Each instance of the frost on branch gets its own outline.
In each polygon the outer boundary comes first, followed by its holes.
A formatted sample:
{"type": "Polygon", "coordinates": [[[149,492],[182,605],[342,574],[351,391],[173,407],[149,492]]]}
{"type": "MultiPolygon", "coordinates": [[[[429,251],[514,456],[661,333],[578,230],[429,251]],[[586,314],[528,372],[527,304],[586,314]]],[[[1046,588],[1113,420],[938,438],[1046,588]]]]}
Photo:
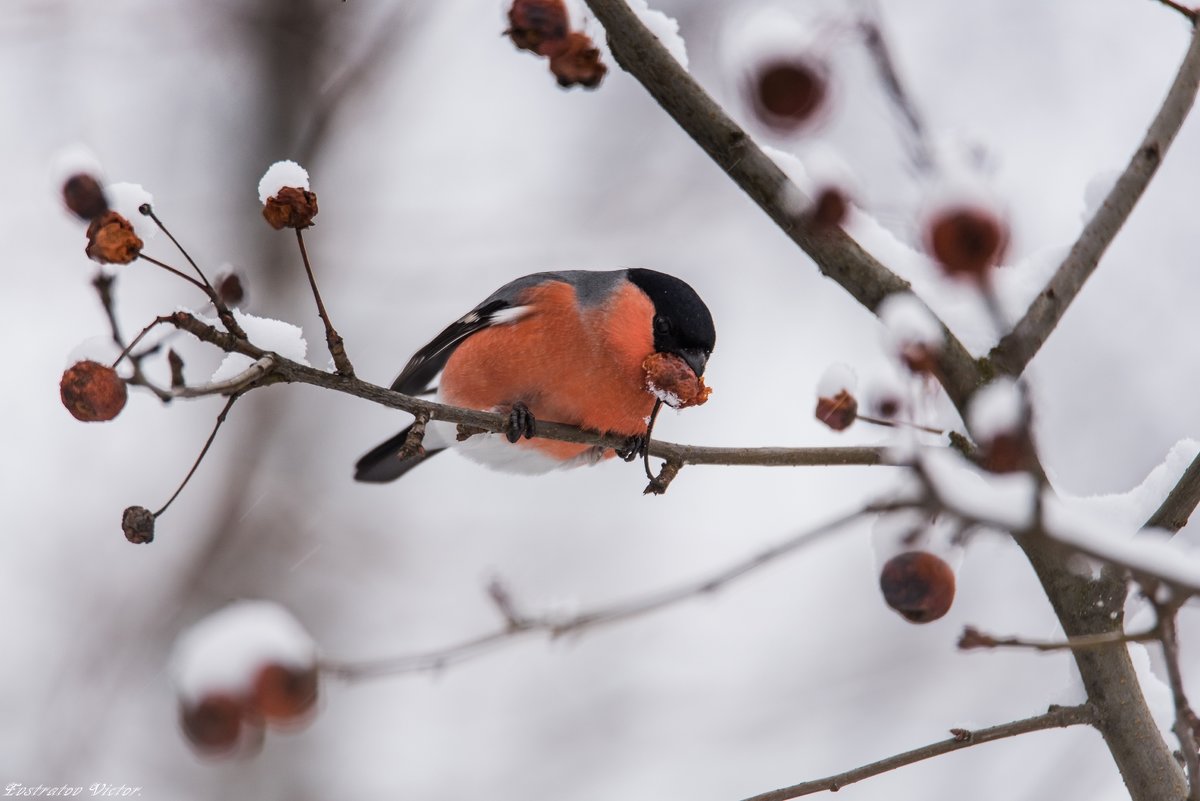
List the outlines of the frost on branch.
{"type": "Polygon", "coordinates": [[[639,18],[642,23],[660,42],[671,55],[684,69],[688,68],[688,59],[685,42],[680,34],[678,21],[664,13],[650,8],[647,0],[627,0],[629,7],[639,18]]]}
{"type": "Polygon", "coordinates": [[[181,723],[188,738],[198,750],[208,753],[230,753],[252,743],[264,723],[305,723],[316,703],[318,688],[315,643],[299,623],[282,606],[268,601],[238,601],[198,622],[179,636],[172,655],[171,667],[181,706],[181,723]]]}
{"type": "MultiPolygon", "coordinates": [[[[235,319],[254,343],[263,350],[273,352],[287,359],[306,365],[307,343],[300,328],[292,324],[283,321],[251,315],[235,308],[232,312],[235,319]]],[[[228,353],[210,379],[214,383],[225,381],[237,376],[247,369],[254,361],[251,357],[236,353],[228,353]]]]}

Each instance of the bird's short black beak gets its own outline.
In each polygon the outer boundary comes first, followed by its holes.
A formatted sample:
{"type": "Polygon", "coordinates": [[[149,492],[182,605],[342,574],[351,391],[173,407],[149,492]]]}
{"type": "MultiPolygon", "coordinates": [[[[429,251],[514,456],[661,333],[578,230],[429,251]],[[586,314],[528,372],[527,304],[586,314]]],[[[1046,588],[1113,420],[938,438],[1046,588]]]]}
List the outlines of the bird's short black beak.
{"type": "Polygon", "coordinates": [[[703,376],[709,354],[703,350],[686,348],[678,350],[678,354],[693,371],[697,377],[703,376]]]}

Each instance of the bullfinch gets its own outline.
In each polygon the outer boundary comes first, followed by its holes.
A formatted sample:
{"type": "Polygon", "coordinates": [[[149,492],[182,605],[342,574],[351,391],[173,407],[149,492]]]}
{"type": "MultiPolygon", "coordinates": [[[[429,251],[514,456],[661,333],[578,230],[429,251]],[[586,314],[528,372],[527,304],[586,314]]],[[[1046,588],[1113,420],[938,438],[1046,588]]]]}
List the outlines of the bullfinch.
{"type": "Polygon", "coordinates": [[[645,434],[656,396],[647,387],[643,362],[655,352],[680,357],[699,379],[715,344],[715,329],[709,309],[689,284],[675,277],[648,269],[543,272],[521,277],[501,287],[414,354],[390,388],[408,395],[426,394],[437,380],[437,399],[445,404],[509,414],[508,435],[479,434],[457,443],[454,424],[430,421],[419,456],[403,455],[408,428],[368,452],[356,464],[355,480],[380,483],[395,480],[423,461],[453,445],[466,456],[496,469],[532,474],[597,462],[615,455],[613,449],[534,438],[536,419],[571,424],[593,431],[637,437],[645,434]]]}

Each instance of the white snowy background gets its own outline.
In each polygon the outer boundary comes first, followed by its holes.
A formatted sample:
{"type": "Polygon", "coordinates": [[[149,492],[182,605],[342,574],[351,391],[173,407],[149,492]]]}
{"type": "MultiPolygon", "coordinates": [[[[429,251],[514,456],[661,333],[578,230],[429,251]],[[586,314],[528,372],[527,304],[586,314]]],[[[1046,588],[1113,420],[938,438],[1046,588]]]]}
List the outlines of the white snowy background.
{"type": "MultiPolygon", "coordinates": [[[[8,0],[0,18],[1,332],[7,356],[0,424],[0,784],[135,785],[150,799],[733,799],[834,772],[944,737],[949,727],[999,724],[1077,697],[1068,656],[955,651],[962,625],[1041,638],[1058,634],[1052,613],[1020,552],[1002,537],[975,541],[962,560],[956,604],[942,621],[915,628],[882,604],[869,525],[844,532],[715,595],[572,640],[529,640],[442,672],[323,687],[321,714],[302,732],[269,736],[258,757],[227,762],[197,759],[180,734],[167,660],[177,633],[234,598],[267,598],[287,605],[331,658],[363,658],[435,648],[494,628],[500,621],[482,588],[500,575],[526,610],[585,608],[694,578],[852,508],[892,480],[886,468],[686,468],[663,498],[643,497],[641,467],[613,464],[533,479],[489,472],[455,456],[441,457],[389,487],[353,484],[353,460],[407,421],[386,409],[305,387],[271,387],[240,402],[197,477],[161,521],[154,544],[135,548],[120,535],[120,511],[131,503],[157,508],[188,469],[222,401],[161,403],[139,391],[114,423],[80,425],[59,405],[57,382],[73,351],[106,333],[80,226],[60,206],[51,177],[57,152],[79,142],[96,151],[110,180],[139,182],[153,193],[158,213],[212,272],[227,261],[245,272],[252,312],[303,325],[313,365],[324,365],[323,338],[289,233],[275,233],[260,219],[255,186],[270,162],[293,157],[307,166],[322,210],[307,238],[327,304],[361,376],[386,384],[426,339],[504,281],[539,269],[649,265],[689,280],[712,307],[720,338],[709,368],[710,403],[660,420],[662,438],[704,444],[816,445],[889,442],[889,433],[858,427],[838,436],[812,420],[813,389],[830,362],[850,363],[864,380],[888,368],[880,324],[817,270],[615,64],[599,92],[559,91],[542,60],[512,48],[497,0],[421,2],[8,0]],[[357,78],[352,67],[380,35],[385,55],[357,78]]],[[[1164,94],[1188,40],[1184,20],[1151,0],[902,0],[887,3],[885,25],[900,69],[938,141],[980,154],[1014,230],[1006,292],[1031,292],[1077,234],[1097,185],[1126,162],[1164,94]]],[[[1200,274],[1196,269],[1200,122],[1187,122],[1153,186],[1030,371],[1042,455],[1063,493],[1120,494],[1138,486],[1179,440],[1200,436],[1200,274]]],[[[850,228],[895,269],[927,288],[930,272],[898,243],[915,235],[921,197],[904,162],[903,135],[837,2],[776,3],[815,27],[838,90],[820,128],[796,140],[761,139],[804,160],[836,155],[851,168],[864,207],[850,228]]],[[[845,788],[838,798],[1122,799],[1123,786],[1096,732],[1077,727],[970,749],[845,788]]],[[[738,116],[743,47],[732,42],[743,2],[662,0],[654,5],[678,19],[694,75],[738,116]]],[[[118,308],[126,332],[199,296],[185,284],[138,263],[118,270],[118,308]]],[[[941,290],[931,300],[977,349],[991,336],[969,297],[941,290]]],[[[1200,626],[1184,613],[1184,670],[1194,681],[1200,626]]],[[[187,348],[189,379],[202,380],[218,365],[218,355],[187,348]]],[[[147,252],[180,262],[161,235],[147,252]]],[[[1176,475],[1196,448],[1186,444],[1170,466],[1176,475]]]]}

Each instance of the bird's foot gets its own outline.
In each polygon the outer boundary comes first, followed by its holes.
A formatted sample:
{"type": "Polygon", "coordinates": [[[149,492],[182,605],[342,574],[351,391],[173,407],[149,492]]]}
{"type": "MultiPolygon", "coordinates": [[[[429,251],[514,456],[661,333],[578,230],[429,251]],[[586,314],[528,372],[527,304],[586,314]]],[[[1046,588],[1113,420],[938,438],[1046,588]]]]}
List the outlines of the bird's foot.
{"type": "Polygon", "coordinates": [[[524,403],[518,402],[513,405],[509,413],[508,425],[505,434],[510,443],[515,443],[523,437],[528,439],[536,436],[536,421],[534,415],[524,403]]]}
{"type": "Polygon", "coordinates": [[[644,455],[648,442],[648,437],[642,433],[628,438],[623,445],[614,449],[617,456],[626,462],[632,462],[644,455]]]}

